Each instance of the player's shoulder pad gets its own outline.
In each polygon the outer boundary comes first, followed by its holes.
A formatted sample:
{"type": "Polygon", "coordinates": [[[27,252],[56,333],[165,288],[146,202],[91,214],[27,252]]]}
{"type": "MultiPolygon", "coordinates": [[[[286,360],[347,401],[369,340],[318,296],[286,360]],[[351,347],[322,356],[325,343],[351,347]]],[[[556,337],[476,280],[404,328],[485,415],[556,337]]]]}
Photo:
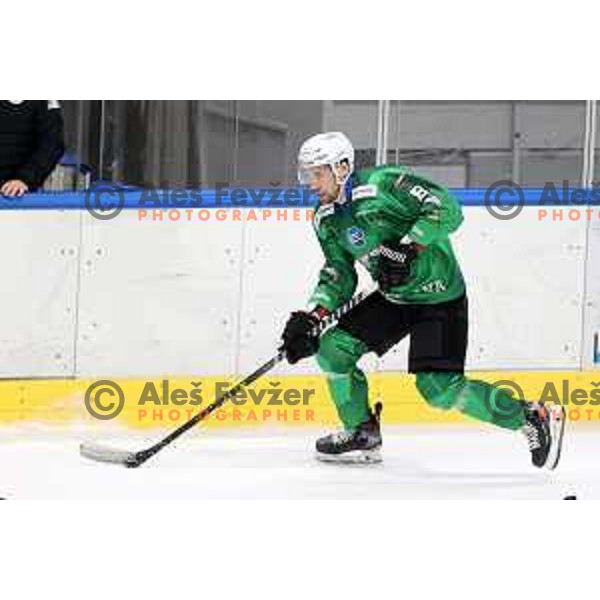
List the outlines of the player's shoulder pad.
{"type": "Polygon", "coordinates": [[[356,183],[352,191],[352,201],[364,198],[375,198],[389,193],[393,191],[393,182],[397,179],[400,174],[406,172],[405,168],[398,166],[381,166],[358,171],[356,175],[356,183]]]}

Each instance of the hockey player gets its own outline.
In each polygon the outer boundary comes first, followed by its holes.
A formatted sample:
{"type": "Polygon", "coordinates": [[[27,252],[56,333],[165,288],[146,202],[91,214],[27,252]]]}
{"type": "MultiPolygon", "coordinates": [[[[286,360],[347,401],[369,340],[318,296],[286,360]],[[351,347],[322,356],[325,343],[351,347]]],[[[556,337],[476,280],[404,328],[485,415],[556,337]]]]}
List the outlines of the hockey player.
{"type": "Polygon", "coordinates": [[[282,336],[287,360],[292,364],[313,354],[326,375],[329,389],[343,427],[341,431],[319,439],[316,444],[317,457],[323,460],[346,462],[377,462],[381,460],[380,403],[372,413],[369,406],[367,378],[356,362],[370,350],[381,356],[410,334],[409,371],[416,374],[416,386],[423,399],[432,406],[444,410],[454,409],[473,418],[522,433],[527,441],[533,466],[554,468],[558,462],[564,427],[564,411],[561,406],[548,411],[538,403],[516,401],[506,390],[464,376],[468,329],[468,308],[465,284],[448,236],[460,226],[463,220],[460,206],[447,189],[413,173],[405,166],[387,166],[354,171],[354,149],[346,136],[338,132],[328,132],[309,138],[299,151],[299,180],[319,196],[319,204],[314,217],[314,228],[325,257],[325,263],[307,309],[291,313],[282,336]],[[319,338],[314,332],[319,320],[351,298],[357,285],[356,261],[362,262],[379,287],[319,338]]]}

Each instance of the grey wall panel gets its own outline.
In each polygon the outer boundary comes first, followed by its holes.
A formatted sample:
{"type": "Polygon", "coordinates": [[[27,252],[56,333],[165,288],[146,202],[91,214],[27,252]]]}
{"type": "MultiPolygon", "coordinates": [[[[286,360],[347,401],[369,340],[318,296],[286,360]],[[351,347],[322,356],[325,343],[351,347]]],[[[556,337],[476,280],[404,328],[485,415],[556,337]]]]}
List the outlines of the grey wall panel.
{"type": "Polygon", "coordinates": [[[251,185],[266,185],[270,183],[276,184],[285,180],[287,166],[285,158],[286,152],[286,132],[266,128],[242,122],[239,127],[238,148],[237,152],[238,164],[236,175],[236,183],[241,184],[245,182],[251,185]]]}
{"type": "Polygon", "coordinates": [[[351,140],[357,149],[362,149],[375,148],[377,140],[377,101],[335,101],[327,106],[328,112],[326,115],[326,125],[328,130],[336,130],[345,132],[351,140]]]}
{"type": "Polygon", "coordinates": [[[571,151],[558,153],[550,151],[542,152],[526,152],[522,154],[521,165],[521,176],[520,181],[521,185],[533,187],[542,187],[548,182],[553,182],[560,185],[563,180],[567,180],[571,186],[580,186],[583,161],[583,152],[571,151]]]}
{"type": "Polygon", "coordinates": [[[541,102],[516,102],[516,123],[521,136],[520,142],[523,147],[556,148],[568,148],[581,149],[583,145],[584,133],[585,102],[581,101],[541,102]]]}
{"type": "Polygon", "coordinates": [[[484,187],[496,181],[503,180],[510,180],[512,177],[512,156],[506,152],[502,153],[496,152],[474,152],[469,155],[467,186],[474,187],[484,187]]]}
{"type": "MultiPolygon", "coordinates": [[[[324,101],[256,101],[259,116],[276,120],[286,125],[287,130],[285,152],[280,158],[284,163],[284,172],[277,179],[285,183],[295,183],[297,175],[296,163],[299,149],[304,140],[310,136],[323,131],[324,101]]],[[[258,144],[253,150],[260,153],[261,148],[258,144]]]]}
{"type": "MultiPolygon", "coordinates": [[[[105,101],[103,156],[104,175],[132,183],[213,184],[217,181],[232,181],[242,173],[246,183],[257,183],[269,178],[291,184],[295,178],[295,162],[298,148],[305,138],[323,129],[345,130],[363,156],[369,156],[376,146],[377,101],[242,101],[225,100],[221,101],[105,101]]],[[[407,160],[408,164],[441,165],[470,163],[467,184],[482,185],[507,175],[507,164],[512,174],[513,129],[520,135],[517,141],[521,152],[523,183],[530,185],[543,180],[576,179],[577,164],[568,153],[582,148],[585,102],[579,101],[391,101],[389,146],[392,162],[395,150],[425,152],[431,156],[407,160]],[[539,166],[537,159],[525,157],[525,150],[554,149],[558,154],[544,157],[549,167],[539,166]],[[486,152],[475,159],[474,153],[486,152]]],[[[84,161],[99,167],[99,101],[67,101],[65,105],[66,135],[70,151],[80,150],[84,161]]]]}
{"type": "Polygon", "coordinates": [[[413,169],[420,174],[433,180],[439,182],[447,187],[458,188],[465,187],[467,179],[467,169],[466,165],[414,165],[413,169]]]}
{"type": "MultiPolygon", "coordinates": [[[[401,102],[399,119],[400,147],[408,149],[457,148],[507,149],[511,147],[511,130],[512,110],[510,102],[401,102]]],[[[390,117],[390,131],[396,131],[397,112],[393,105],[390,117]]]]}

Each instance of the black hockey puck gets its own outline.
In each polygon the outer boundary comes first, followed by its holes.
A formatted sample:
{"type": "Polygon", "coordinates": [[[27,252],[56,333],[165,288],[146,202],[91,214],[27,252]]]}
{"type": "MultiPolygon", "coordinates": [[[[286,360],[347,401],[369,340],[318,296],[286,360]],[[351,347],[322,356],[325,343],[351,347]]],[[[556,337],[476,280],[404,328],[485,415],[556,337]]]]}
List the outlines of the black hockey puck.
{"type": "Polygon", "coordinates": [[[563,500],[577,500],[577,496],[575,495],[568,495],[564,497],[563,500]]]}

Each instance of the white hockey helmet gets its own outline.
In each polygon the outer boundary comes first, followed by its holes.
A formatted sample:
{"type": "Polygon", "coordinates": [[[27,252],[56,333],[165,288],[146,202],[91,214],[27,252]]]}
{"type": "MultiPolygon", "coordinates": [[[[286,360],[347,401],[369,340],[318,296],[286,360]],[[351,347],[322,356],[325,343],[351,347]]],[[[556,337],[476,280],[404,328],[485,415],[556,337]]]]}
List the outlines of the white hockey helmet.
{"type": "Polygon", "coordinates": [[[298,179],[301,184],[307,184],[310,180],[310,168],[325,165],[330,166],[338,184],[343,186],[354,169],[354,147],[346,135],[340,132],[326,132],[309,137],[301,146],[298,157],[298,179]],[[348,165],[348,172],[343,176],[339,171],[339,165],[345,161],[348,165]]]}

